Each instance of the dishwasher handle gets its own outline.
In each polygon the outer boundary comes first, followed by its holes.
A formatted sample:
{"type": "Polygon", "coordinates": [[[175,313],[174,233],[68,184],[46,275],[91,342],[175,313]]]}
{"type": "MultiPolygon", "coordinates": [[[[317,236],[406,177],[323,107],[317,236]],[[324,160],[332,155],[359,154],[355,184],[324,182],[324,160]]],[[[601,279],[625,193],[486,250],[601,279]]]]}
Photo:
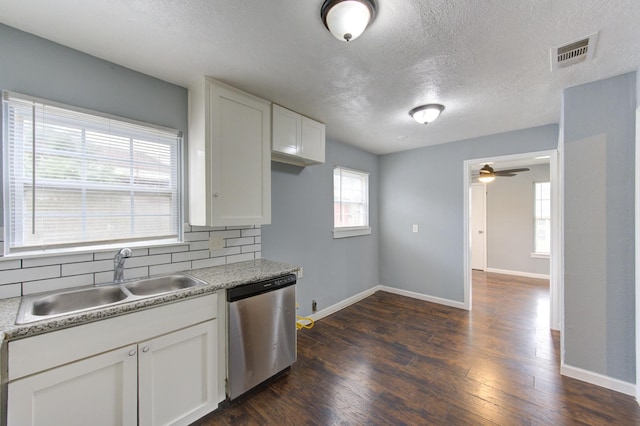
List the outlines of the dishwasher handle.
{"type": "Polygon", "coordinates": [[[282,276],[262,281],[245,284],[227,289],[227,302],[233,302],[268,292],[284,288],[296,284],[297,278],[295,274],[291,274],[282,276]]]}

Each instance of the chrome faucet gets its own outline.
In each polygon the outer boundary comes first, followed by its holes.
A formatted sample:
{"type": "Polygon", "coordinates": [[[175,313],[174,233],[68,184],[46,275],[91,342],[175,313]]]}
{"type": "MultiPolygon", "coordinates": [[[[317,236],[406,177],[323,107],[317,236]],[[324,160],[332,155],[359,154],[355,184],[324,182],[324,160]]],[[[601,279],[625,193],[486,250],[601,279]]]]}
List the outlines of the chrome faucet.
{"type": "Polygon", "coordinates": [[[123,248],[117,252],[114,258],[114,280],[113,278],[114,283],[120,283],[124,281],[124,264],[126,259],[132,256],[132,251],[128,248],[123,248]]]}

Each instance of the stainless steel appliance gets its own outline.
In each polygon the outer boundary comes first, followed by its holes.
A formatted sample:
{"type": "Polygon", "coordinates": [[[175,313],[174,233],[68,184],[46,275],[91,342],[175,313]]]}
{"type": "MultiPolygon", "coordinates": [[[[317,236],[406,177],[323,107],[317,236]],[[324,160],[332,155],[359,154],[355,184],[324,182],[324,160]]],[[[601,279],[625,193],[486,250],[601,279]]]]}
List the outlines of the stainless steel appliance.
{"type": "Polygon", "coordinates": [[[296,275],[292,274],[272,279],[239,286],[227,290],[228,314],[228,394],[230,399],[234,399],[250,389],[289,367],[296,361],[296,341],[295,293],[296,275]]]}

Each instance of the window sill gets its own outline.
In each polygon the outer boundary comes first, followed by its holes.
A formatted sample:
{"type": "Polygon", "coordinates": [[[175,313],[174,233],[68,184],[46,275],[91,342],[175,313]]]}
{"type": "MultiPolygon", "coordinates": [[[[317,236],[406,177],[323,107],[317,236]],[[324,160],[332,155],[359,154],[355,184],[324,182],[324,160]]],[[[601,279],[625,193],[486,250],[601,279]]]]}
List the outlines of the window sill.
{"type": "Polygon", "coordinates": [[[531,257],[533,258],[546,259],[550,259],[550,254],[546,253],[531,253],[531,257]]]}
{"type": "Polygon", "coordinates": [[[370,235],[371,233],[371,227],[346,227],[344,228],[334,228],[333,233],[333,238],[335,239],[353,237],[357,236],[370,235]]]}
{"type": "Polygon", "coordinates": [[[142,248],[168,247],[188,244],[188,242],[182,242],[171,239],[169,240],[154,240],[134,242],[124,242],[116,244],[109,244],[90,246],[83,246],[60,248],[45,250],[21,251],[16,251],[0,256],[0,260],[36,258],[92,253],[107,252],[116,251],[124,247],[133,249],[142,248]]]}

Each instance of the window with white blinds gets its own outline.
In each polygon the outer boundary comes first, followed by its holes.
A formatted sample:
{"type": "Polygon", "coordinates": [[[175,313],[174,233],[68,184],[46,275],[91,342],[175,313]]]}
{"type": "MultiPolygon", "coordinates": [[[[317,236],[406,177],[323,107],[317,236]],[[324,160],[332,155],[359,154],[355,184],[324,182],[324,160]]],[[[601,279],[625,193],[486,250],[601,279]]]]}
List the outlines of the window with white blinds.
{"type": "Polygon", "coordinates": [[[5,91],[3,97],[4,197],[5,249],[11,252],[41,249],[84,246],[148,240],[177,240],[179,235],[180,211],[180,157],[181,136],[179,132],[62,105],[5,91]]]}

